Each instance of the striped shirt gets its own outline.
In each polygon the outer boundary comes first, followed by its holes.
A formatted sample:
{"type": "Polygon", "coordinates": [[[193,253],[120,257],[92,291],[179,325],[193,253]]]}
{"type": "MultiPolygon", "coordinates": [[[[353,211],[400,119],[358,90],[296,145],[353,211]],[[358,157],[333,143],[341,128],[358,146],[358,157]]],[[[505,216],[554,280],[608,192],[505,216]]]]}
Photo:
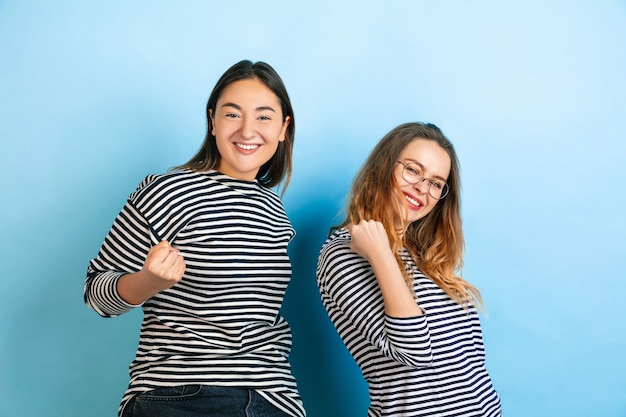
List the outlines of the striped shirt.
{"type": "Polygon", "coordinates": [[[481,329],[476,308],[465,309],[419,271],[406,249],[401,255],[407,269],[413,276],[413,286],[417,301],[425,313],[421,316],[401,318],[385,315],[383,299],[375,276],[368,262],[349,248],[350,236],[346,229],[334,232],[324,244],[320,253],[316,274],[322,301],[341,338],[360,368],[369,386],[370,405],[367,416],[501,416],[500,401],[485,367],[485,356],[481,329]]]}
{"type": "Polygon", "coordinates": [[[186,269],[182,279],[176,285],[155,295],[142,305],[144,315],[136,357],[130,367],[130,383],[120,406],[119,414],[134,395],[153,389],[190,384],[251,388],[290,416],[303,417],[305,413],[288,360],[292,341],[289,325],[280,314],[283,297],[291,276],[291,265],[286,249],[295,232],[287,217],[279,197],[272,191],[256,183],[234,179],[215,171],[200,173],[182,170],[161,175],[149,175],[131,195],[116,219],[97,256],[89,264],[84,292],[86,304],[103,317],[117,316],[136,307],[125,302],[116,291],[116,283],[120,276],[140,270],[150,248],[165,238],[185,259],[186,269]]]}

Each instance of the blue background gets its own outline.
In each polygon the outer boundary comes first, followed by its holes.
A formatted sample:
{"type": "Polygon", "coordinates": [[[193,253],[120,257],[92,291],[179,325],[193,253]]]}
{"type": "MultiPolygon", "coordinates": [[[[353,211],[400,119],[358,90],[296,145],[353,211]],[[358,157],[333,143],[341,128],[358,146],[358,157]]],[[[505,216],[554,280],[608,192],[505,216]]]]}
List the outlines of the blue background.
{"type": "Polygon", "coordinates": [[[456,145],[462,166],[463,214],[467,243],[464,276],[482,290],[488,313],[482,317],[488,365],[507,417],[574,416],[626,417],[626,361],[624,212],[626,168],[626,1],[384,1],[264,1],[0,1],[0,223],[0,416],[113,417],[128,380],[127,368],[136,349],[141,312],[137,310],[116,319],[104,320],[83,305],[82,288],[86,269],[127,196],[147,173],[161,172],[188,159],[199,148],[205,129],[204,106],[214,83],[230,65],[244,58],[267,61],[278,70],[287,85],[296,113],[295,170],[283,202],[298,233],[290,247],[295,272],[283,308],[294,332],[292,363],[310,417],[365,416],[368,392],[359,372],[333,329],[319,300],[314,275],[317,254],[330,225],[337,222],[350,181],[376,142],[391,128],[406,121],[436,122],[456,145]]]}

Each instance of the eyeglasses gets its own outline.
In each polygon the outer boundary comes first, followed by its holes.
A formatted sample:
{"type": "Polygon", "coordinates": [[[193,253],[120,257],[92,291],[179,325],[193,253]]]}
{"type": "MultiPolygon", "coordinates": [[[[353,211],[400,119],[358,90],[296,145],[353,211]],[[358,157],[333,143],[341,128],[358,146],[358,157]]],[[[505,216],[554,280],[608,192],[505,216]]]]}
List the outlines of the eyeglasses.
{"type": "Polygon", "coordinates": [[[428,187],[428,192],[430,196],[438,200],[442,199],[449,193],[449,187],[447,183],[440,179],[435,179],[425,178],[423,174],[423,169],[419,165],[410,163],[404,163],[400,161],[395,161],[403,166],[402,176],[405,181],[410,184],[415,185],[423,181],[427,181],[428,187]]]}

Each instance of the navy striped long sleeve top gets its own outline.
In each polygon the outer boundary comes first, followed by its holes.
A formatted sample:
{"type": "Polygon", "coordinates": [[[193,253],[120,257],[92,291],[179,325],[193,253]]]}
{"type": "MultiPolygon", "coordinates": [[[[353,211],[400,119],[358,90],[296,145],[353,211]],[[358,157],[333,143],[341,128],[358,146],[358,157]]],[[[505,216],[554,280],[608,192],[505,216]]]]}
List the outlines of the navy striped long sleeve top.
{"type": "Polygon", "coordinates": [[[413,276],[413,285],[416,301],[426,314],[420,316],[401,318],[391,317],[385,314],[383,298],[369,262],[349,248],[351,239],[347,230],[343,229],[334,232],[324,244],[320,252],[316,274],[322,301],[342,340],[360,368],[369,388],[370,402],[368,413],[369,417],[398,416],[410,417],[425,416],[501,416],[500,401],[485,367],[485,355],[481,327],[476,309],[470,306],[468,310],[453,300],[432,281],[422,274],[406,251],[401,256],[407,269],[413,276]]]}
{"type": "Polygon", "coordinates": [[[149,175],[131,195],[116,219],[97,256],[89,264],[84,291],[86,304],[104,317],[117,316],[136,307],[125,302],[117,293],[116,284],[120,276],[140,270],[150,248],[164,239],[180,251],[186,262],[186,270],[180,282],[150,298],[141,306],[144,314],[136,356],[130,367],[130,383],[120,406],[120,415],[127,401],[138,393],[163,387],[191,384],[244,387],[254,389],[272,403],[290,415],[300,417],[305,414],[288,359],[292,343],[290,327],[279,312],[284,294],[291,277],[291,266],[286,247],[295,234],[277,194],[257,183],[234,179],[215,171],[200,173],[180,169],[161,175],[149,175]]]}

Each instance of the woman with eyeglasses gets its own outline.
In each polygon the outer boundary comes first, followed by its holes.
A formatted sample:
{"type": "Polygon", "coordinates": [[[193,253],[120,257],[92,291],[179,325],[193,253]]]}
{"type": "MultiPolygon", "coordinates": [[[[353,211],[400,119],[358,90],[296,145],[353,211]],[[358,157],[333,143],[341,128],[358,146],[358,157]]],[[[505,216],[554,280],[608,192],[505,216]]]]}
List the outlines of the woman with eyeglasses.
{"type": "Polygon", "coordinates": [[[501,404],[485,366],[485,354],[477,307],[482,303],[480,291],[460,276],[464,242],[460,212],[460,185],[458,161],[453,145],[434,124],[406,123],[393,129],[377,144],[353,182],[345,221],[333,228],[320,253],[317,269],[317,280],[323,304],[344,343],[359,366],[369,386],[370,404],[367,416],[501,416],[501,404]]]}

